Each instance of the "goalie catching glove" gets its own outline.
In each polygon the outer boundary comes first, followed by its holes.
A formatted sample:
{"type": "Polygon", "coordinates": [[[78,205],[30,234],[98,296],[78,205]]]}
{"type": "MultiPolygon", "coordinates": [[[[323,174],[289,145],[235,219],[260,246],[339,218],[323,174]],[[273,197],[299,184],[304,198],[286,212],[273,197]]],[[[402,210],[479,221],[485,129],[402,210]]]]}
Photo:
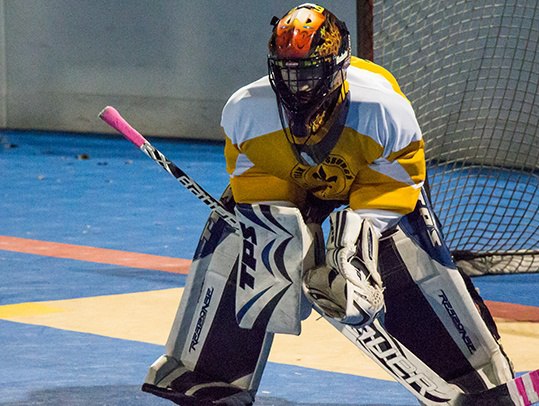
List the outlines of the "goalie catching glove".
{"type": "Polygon", "coordinates": [[[378,270],[378,236],[369,219],[363,217],[351,210],[333,212],[330,216],[331,228],[327,243],[326,264],[307,271],[304,276],[303,284],[305,294],[317,309],[327,316],[344,323],[360,327],[370,324],[377,316],[383,308],[384,304],[382,282],[378,270]]]}

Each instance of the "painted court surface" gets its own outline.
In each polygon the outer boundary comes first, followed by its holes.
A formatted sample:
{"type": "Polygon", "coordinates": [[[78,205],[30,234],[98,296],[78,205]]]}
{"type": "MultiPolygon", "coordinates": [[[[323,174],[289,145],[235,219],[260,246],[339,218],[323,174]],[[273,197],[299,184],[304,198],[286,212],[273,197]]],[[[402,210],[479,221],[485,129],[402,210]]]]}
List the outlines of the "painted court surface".
{"type": "MultiPolygon", "coordinates": [[[[183,288],[190,261],[208,213],[207,208],[177,184],[175,180],[121,137],[0,131],[0,405],[166,405],[170,403],[139,391],[150,364],[161,355],[183,288]]],[[[415,399],[322,320],[312,316],[304,323],[302,336],[277,336],[261,385],[256,405],[415,405],[415,399]]],[[[475,278],[475,282],[496,318],[506,351],[511,357],[518,372],[539,368],[539,275],[506,275],[475,278]]],[[[227,183],[221,144],[152,139],[153,144],[215,196],[219,196],[227,183]]]]}

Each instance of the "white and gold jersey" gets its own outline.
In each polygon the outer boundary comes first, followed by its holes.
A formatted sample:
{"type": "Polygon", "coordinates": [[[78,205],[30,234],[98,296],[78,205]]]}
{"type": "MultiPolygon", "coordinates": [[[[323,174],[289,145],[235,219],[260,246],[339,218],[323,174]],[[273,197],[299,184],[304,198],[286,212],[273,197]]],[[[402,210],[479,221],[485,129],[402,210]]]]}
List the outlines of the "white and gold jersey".
{"type": "Polygon", "coordinates": [[[266,76],[240,89],[233,94],[223,109],[221,124],[226,135],[225,156],[233,194],[236,201],[242,203],[251,203],[263,201],[290,201],[302,208],[307,191],[324,200],[339,200],[353,209],[384,210],[405,214],[414,209],[426,173],[422,135],[413,110],[393,76],[385,69],[369,61],[353,58],[347,72],[347,83],[350,95],[350,106],[341,137],[322,164],[311,166],[305,165],[298,160],[282,128],[275,95],[266,76]]]}

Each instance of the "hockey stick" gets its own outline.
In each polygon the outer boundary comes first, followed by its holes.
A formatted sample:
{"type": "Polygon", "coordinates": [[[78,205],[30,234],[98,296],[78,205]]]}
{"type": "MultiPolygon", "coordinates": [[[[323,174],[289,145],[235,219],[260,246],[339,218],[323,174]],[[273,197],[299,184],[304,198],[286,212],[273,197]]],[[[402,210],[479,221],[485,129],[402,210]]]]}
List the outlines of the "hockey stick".
{"type": "Polygon", "coordinates": [[[177,179],[179,183],[193,194],[200,200],[221,216],[228,224],[237,229],[239,226],[234,214],[229,211],[217,200],[182,170],[172,162],[167,159],[162,153],[153,146],[135,129],[126,121],[114,107],[107,106],[99,113],[99,117],[110,126],[115,129],[175,178],[177,179]]]}
{"type": "Polygon", "coordinates": [[[455,386],[448,383],[387,332],[379,320],[375,320],[372,324],[359,329],[343,324],[324,316],[324,318],[350,340],[372,360],[387,372],[425,405],[478,406],[528,406],[539,402],[539,369],[529,372],[508,382],[478,393],[463,393],[455,386]]]}
{"type": "MultiPolygon", "coordinates": [[[[428,368],[422,362],[406,351],[404,347],[387,334],[383,328],[375,322],[372,326],[359,329],[343,325],[326,318],[332,324],[353,342],[373,360],[417,397],[423,400],[427,404],[450,404],[458,406],[499,405],[509,405],[526,406],[539,402],[539,370],[533,371],[519,377],[507,383],[479,393],[471,394],[459,393],[455,390],[450,389],[449,393],[439,392],[436,384],[427,379],[428,374],[424,374],[422,368],[428,368]],[[449,396],[444,399],[444,394],[449,396]]],[[[117,110],[112,107],[108,106],[98,115],[102,120],[115,129],[178,180],[178,182],[215,211],[229,224],[237,229],[238,223],[234,215],[159,151],[154,147],[119,114],[117,110]]]]}

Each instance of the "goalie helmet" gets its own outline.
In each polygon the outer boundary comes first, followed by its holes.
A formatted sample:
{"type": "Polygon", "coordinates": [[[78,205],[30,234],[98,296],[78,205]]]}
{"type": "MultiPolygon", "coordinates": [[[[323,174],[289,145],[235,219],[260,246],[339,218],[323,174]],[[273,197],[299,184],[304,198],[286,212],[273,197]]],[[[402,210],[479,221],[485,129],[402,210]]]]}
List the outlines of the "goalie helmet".
{"type": "Polygon", "coordinates": [[[274,27],[269,43],[268,67],[270,83],[277,97],[280,112],[284,110],[288,123],[281,117],[283,128],[289,127],[291,134],[287,134],[288,139],[318,162],[327,154],[328,145],[337,142],[327,142],[323,151],[315,146],[323,141],[331,131],[320,131],[327,122],[331,128],[336,115],[339,121],[347,116],[337,112],[343,103],[337,108],[339,97],[341,102],[345,99],[344,81],[351,56],[349,34],[346,25],[325,8],[314,4],[306,3],[292,9],[280,19],[275,17],[272,21],[274,27]]]}

